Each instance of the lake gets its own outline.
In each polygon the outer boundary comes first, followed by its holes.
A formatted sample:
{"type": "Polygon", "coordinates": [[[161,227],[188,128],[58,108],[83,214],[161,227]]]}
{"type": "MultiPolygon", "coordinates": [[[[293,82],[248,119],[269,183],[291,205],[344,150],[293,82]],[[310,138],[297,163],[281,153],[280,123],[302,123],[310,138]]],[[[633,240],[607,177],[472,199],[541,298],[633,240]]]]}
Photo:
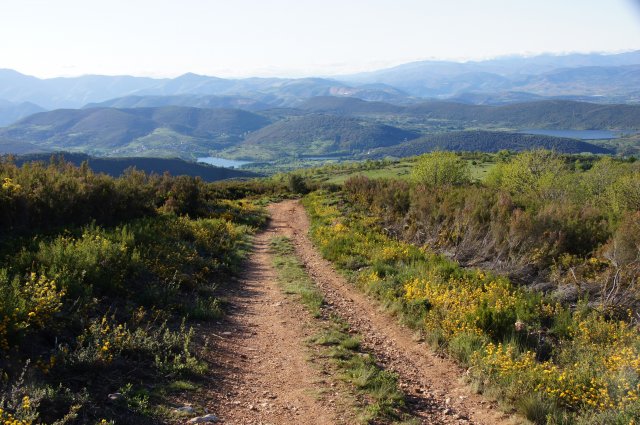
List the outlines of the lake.
{"type": "Polygon", "coordinates": [[[251,161],[247,161],[233,160],[217,157],[201,157],[197,158],[197,162],[201,162],[220,167],[231,168],[239,168],[249,163],[250,165],[251,161]]]}
{"type": "Polygon", "coordinates": [[[636,133],[635,131],[622,131],[600,130],[562,130],[540,129],[525,129],[520,131],[520,133],[529,134],[571,138],[585,140],[591,140],[614,139],[618,138],[621,134],[636,133]]]}

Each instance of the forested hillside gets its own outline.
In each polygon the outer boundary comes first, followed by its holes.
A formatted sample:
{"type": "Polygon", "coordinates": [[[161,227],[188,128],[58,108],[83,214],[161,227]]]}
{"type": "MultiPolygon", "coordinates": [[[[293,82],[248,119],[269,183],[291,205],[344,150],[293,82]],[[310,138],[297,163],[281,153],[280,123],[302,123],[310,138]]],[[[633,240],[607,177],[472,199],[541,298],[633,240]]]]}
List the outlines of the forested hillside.
{"type": "Polygon", "coordinates": [[[446,101],[438,101],[418,102],[404,107],[381,102],[369,102],[353,99],[320,97],[311,99],[301,105],[300,108],[320,112],[337,113],[347,115],[359,115],[390,116],[395,118],[404,117],[425,120],[442,120],[467,126],[488,125],[515,128],[597,129],[640,129],[640,105],[626,104],[603,105],[592,103],[563,100],[544,100],[495,106],[446,101]]]}
{"type": "Polygon", "coordinates": [[[363,152],[376,147],[393,145],[417,137],[418,133],[359,119],[320,114],[313,114],[281,120],[252,133],[241,143],[235,148],[231,149],[228,153],[239,157],[275,159],[285,156],[297,155],[302,156],[347,155],[363,152]]]}
{"type": "Polygon", "coordinates": [[[41,161],[48,164],[52,157],[59,157],[76,166],[80,166],[86,161],[89,167],[96,173],[103,173],[115,177],[122,176],[130,167],[148,174],[156,174],[161,175],[165,173],[175,176],[182,175],[201,178],[203,181],[210,182],[227,179],[236,179],[257,177],[255,173],[228,168],[216,167],[202,163],[190,162],[179,159],[147,158],[112,158],[92,157],[84,154],[66,153],[57,153],[53,154],[27,154],[14,157],[15,164],[19,166],[25,163],[41,161]]]}
{"type": "Polygon", "coordinates": [[[501,150],[518,151],[537,149],[543,149],[554,150],[560,153],[579,153],[612,154],[610,150],[585,142],[574,139],[504,132],[486,131],[458,131],[425,136],[385,148],[377,148],[365,156],[369,158],[377,158],[394,157],[399,158],[413,156],[438,150],[464,152],[474,151],[481,152],[497,152],[501,150]]]}
{"type": "Polygon", "coordinates": [[[0,135],[12,140],[29,142],[51,150],[74,150],[97,155],[124,156],[180,156],[184,157],[205,156],[214,148],[221,148],[240,141],[245,133],[259,129],[270,122],[267,118],[243,110],[207,109],[168,106],[155,108],[136,108],[128,109],[102,108],[75,110],[58,110],[32,115],[7,128],[0,130],[0,135]]]}
{"type": "MultiPolygon", "coordinates": [[[[22,153],[18,142],[30,143],[45,151],[65,151],[80,152],[96,156],[177,157],[188,159],[210,156],[217,156],[262,161],[286,158],[328,156],[353,157],[377,149],[376,156],[414,155],[437,148],[468,151],[473,150],[492,152],[502,149],[546,148],[568,153],[586,152],[607,154],[611,151],[577,141],[573,142],[541,136],[536,137],[512,134],[525,129],[579,129],[620,130],[628,137],[633,137],[640,129],[640,105],[603,105],[581,102],[550,100],[494,106],[437,101],[411,103],[403,106],[348,97],[330,96],[311,97],[294,108],[273,108],[250,112],[245,110],[211,108],[206,106],[247,101],[247,108],[259,107],[245,99],[185,95],[165,97],[126,97],[106,104],[133,106],[128,108],[102,107],[73,110],[64,109],[34,114],[0,130],[0,137],[12,142],[12,147],[22,153]],[[177,104],[195,104],[202,107],[171,106],[177,104]],[[148,104],[165,106],[141,107],[148,104]],[[459,130],[475,130],[463,134],[459,130]]],[[[622,152],[629,152],[627,141],[607,144],[622,152]]]]}

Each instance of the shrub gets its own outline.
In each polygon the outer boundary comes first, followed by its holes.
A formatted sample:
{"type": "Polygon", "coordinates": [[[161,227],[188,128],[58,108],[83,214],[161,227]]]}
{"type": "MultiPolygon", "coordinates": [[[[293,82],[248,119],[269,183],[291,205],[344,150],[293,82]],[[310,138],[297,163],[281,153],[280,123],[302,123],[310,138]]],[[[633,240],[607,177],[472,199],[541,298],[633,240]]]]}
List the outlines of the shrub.
{"type": "MultiPolygon", "coordinates": [[[[636,329],[634,311],[629,309],[624,321],[607,310],[594,309],[594,303],[581,302],[574,308],[563,306],[538,292],[515,286],[509,279],[480,270],[464,269],[452,261],[391,237],[362,209],[338,196],[325,193],[307,195],[304,202],[312,221],[311,236],[325,255],[343,269],[348,267],[350,258],[356,258],[360,265],[357,270],[347,269],[357,284],[400,315],[405,323],[412,324],[424,332],[427,339],[470,366],[469,375],[483,388],[489,388],[518,407],[533,421],[555,423],[589,422],[591,417],[612,418],[621,423],[640,409],[640,337],[636,329]]],[[[630,252],[626,264],[635,264],[637,213],[632,213],[625,220],[616,237],[618,245],[630,252]]],[[[595,258],[586,262],[596,277],[610,267],[595,258]]],[[[559,257],[569,268],[574,260],[583,265],[577,256],[559,257]]],[[[585,230],[592,238],[597,231],[585,230]]]]}
{"type": "Polygon", "coordinates": [[[288,177],[287,185],[290,191],[295,194],[303,194],[308,192],[307,183],[306,185],[305,179],[301,176],[297,174],[290,174],[288,177]]]}
{"type": "Polygon", "coordinates": [[[470,181],[470,172],[467,162],[454,153],[450,152],[434,152],[419,157],[412,171],[412,176],[415,181],[427,186],[458,185],[466,183],[470,181]]]}

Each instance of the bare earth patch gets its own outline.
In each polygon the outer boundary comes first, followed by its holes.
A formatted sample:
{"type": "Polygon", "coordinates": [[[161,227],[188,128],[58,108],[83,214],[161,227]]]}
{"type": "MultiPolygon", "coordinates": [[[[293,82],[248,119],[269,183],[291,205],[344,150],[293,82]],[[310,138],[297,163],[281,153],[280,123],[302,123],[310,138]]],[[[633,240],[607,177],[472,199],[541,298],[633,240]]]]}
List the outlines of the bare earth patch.
{"type": "Polygon", "coordinates": [[[268,242],[278,234],[278,228],[272,223],[267,230],[257,235],[254,242],[254,251],[246,264],[241,281],[225,292],[231,311],[225,321],[211,330],[211,360],[214,364],[213,377],[215,388],[209,388],[208,397],[214,398],[205,404],[226,424],[340,424],[343,414],[338,414],[336,404],[332,397],[331,388],[322,373],[309,361],[305,339],[314,333],[313,325],[307,322],[308,314],[300,304],[288,298],[278,285],[276,271],[272,268],[268,242]]]}

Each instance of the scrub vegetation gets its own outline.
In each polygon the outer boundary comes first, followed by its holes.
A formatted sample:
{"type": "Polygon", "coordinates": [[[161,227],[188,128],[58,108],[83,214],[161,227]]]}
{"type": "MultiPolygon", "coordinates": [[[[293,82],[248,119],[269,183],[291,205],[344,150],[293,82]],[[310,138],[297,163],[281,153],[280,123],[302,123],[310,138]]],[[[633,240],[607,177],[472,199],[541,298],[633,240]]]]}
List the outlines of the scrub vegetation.
{"type": "Polygon", "coordinates": [[[50,163],[28,163],[19,167],[6,158],[0,164],[0,424],[65,423],[171,423],[173,394],[198,387],[198,379],[208,370],[202,354],[206,347],[194,343],[193,322],[222,316],[224,308],[220,300],[226,282],[246,255],[251,233],[265,222],[265,212],[251,201],[236,199],[268,190],[256,183],[207,184],[196,178],[149,175],[132,170],[119,178],[93,173],[85,164],[79,168],[54,157],[50,163]]]}
{"type": "MultiPolygon", "coordinates": [[[[227,281],[237,273],[250,245],[250,235],[267,220],[261,205],[289,196],[301,196],[312,221],[311,235],[319,250],[359,288],[377,299],[402,321],[423,334],[436,350],[447,353],[466,366],[473,387],[516,408],[535,423],[568,424],[631,423],[640,416],[640,291],[640,164],[630,159],[566,155],[542,150],[517,153],[432,153],[399,162],[385,160],[331,165],[258,180],[206,183],[194,177],[145,174],[131,169],[118,178],[92,172],[87,163],[76,166],[54,157],[48,162],[16,164],[9,157],[0,161],[0,424],[71,423],[176,423],[176,397],[197,390],[209,366],[206,359],[214,356],[193,325],[221,317],[225,311],[224,293],[227,281]]],[[[394,375],[379,368],[339,319],[326,316],[322,297],[295,257],[290,241],[278,238],[272,246],[285,291],[297,294],[323,327],[311,341],[332,363],[336,374],[371,408],[363,411],[369,420],[404,420],[403,400],[394,375]]]]}
{"type": "Polygon", "coordinates": [[[476,389],[509,402],[535,423],[632,423],[640,413],[640,336],[637,330],[640,307],[637,285],[640,274],[640,169],[637,163],[603,158],[586,161],[545,151],[531,151],[499,159],[482,183],[469,179],[468,163],[447,152],[419,157],[409,180],[353,178],[345,182],[342,192],[319,191],[306,196],[305,204],[312,220],[311,234],[324,256],[349,275],[355,285],[378,299],[406,323],[420,330],[436,348],[447,352],[469,368],[469,375],[476,389]]]}

